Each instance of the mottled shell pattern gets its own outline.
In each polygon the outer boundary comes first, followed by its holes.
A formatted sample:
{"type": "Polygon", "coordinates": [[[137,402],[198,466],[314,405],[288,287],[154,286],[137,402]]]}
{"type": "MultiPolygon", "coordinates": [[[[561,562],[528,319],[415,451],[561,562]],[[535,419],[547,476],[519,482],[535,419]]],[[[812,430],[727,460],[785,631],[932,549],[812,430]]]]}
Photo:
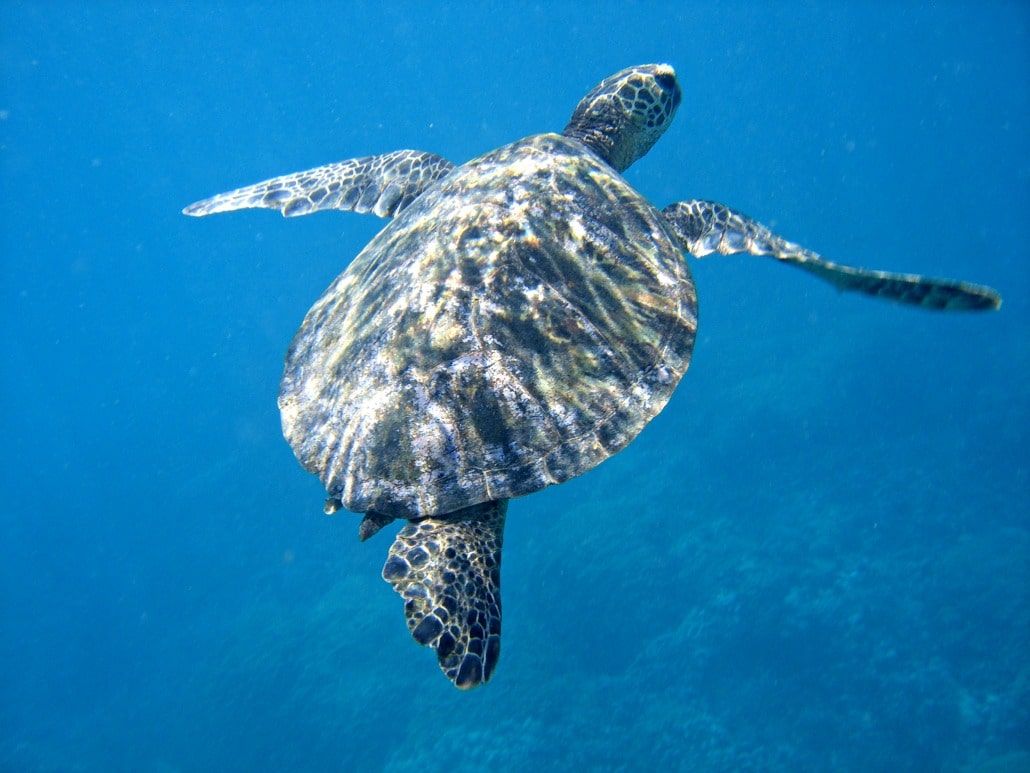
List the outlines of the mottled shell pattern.
{"type": "Polygon", "coordinates": [[[647,151],[671,119],[680,96],[672,70],[668,78],[632,80],[625,72],[611,77],[582,101],[565,133],[531,136],[459,166],[429,188],[372,240],[313,306],[289,348],[279,398],[285,436],[306,469],[320,476],[329,495],[350,510],[410,519],[445,513],[482,502],[524,495],[584,473],[627,445],[665,405],[690,362],[697,324],[696,292],[680,248],[669,236],[663,216],[616,172],[647,151]],[[590,102],[593,93],[637,105],[635,131],[598,131],[602,115],[628,115],[590,102]],[[613,137],[632,138],[632,147],[603,145],[613,137]],[[626,88],[600,87],[621,76],[626,88]]]}

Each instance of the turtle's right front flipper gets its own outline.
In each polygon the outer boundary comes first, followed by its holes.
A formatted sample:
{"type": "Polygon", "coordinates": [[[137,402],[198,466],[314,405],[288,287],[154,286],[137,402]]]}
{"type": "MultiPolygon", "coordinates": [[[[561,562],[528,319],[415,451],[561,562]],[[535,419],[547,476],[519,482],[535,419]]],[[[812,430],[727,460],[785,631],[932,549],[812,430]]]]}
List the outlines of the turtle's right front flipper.
{"type": "Polygon", "coordinates": [[[698,258],[716,252],[726,255],[740,253],[771,257],[798,267],[827,281],[843,291],[853,291],[934,310],[995,310],[1001,307],[1001,296],[992,288],[962,281],[930,278],[918,275],[894,273],[836,264],[805,248],[781,238],[754,220],[715,202],[692,200],[670,205],[661,211],[683,250],[698,258]]]}
{"type": "Polygon", "coordinates": [[[214,196],[190,205],[183,210],[184,215],[198,216],[249,208],[278,209],[287,217],[308,214],[315,211],[332,209],[365,213],[371,212],[381,217],[391,217],[401,212],[427,188],[454,168],[454,164],[438,155],[414,150],[401,150],[385,154],[353,159],[275,178],[214,196]]]}
{"type": "Polygon", "coordinates": [[[409,523],[397,535],[383,569],[383,576],[405,600],[405,614],[410,632],[416,641],[435,649],[440,667],[459,689],[469,689],[489,681],[499,657],[501,624],[500,565],[507,500],[494,500],[446,514],[409,523]]]}

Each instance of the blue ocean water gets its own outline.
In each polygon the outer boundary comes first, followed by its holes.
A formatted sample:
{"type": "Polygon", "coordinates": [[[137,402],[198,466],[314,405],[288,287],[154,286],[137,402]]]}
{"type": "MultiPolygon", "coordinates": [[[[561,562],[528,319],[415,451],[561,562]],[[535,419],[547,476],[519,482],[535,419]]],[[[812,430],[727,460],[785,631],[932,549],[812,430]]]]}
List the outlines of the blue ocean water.
{"type": "Polygon", "coordinates": [[[575,3],[431,5],[362,3],[148,4],[0,4],[0,122],[3,356],[0,577],[0,769],[14,771],[370,770],[1030,770],[1030,451],[1028,447],[1030,283],[1030,13],[1024,3],[575,3]],[[358,543],[354,515],[323,516],[321,484],[301,469],[281,436],[275,398],[284,350],[311,303],[383,224],[372,217],[332,212],[289,220],[261,210],[196,220],[181,216],[182,206],[223,189],[336,160],[412,146],[461,161],[531,133],[561,130],[580,96],[609,72],[650,60],[674,64],[685,92],[675,124],[626,177],[658,205],[692,197],[719,199],[839,262],[969,279],[998,287],[1006,300],[1000,313],[938,315],[839,293],[801,273],[754,257],[691,260],[702,310],[694,363],[667,408],[629,448],[588,475],[512,504],[504,544],[504,650],[493,682],[469,694],[456,692],[406,630],[399,598],[379,576],[390,536],[358,543]]]}

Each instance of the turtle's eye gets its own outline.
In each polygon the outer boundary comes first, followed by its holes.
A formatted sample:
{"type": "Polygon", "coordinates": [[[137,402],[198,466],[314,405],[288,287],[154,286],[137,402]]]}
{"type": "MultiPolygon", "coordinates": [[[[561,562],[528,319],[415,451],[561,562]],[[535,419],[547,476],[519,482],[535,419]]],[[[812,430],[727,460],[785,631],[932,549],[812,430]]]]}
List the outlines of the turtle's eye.
{"type": "Polygon", "coordinates": [[[657,83],[665,90],[675,90],[677,86],[676,78],[673,74],[663,73],[656,76],[657,83]]]}

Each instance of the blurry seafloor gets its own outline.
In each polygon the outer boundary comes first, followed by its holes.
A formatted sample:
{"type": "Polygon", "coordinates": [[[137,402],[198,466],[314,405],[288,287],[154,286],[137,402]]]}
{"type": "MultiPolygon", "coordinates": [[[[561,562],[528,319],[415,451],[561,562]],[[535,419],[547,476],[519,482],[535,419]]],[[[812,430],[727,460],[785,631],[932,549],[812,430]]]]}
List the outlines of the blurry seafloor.
{"type": "Polygon", "coordinates": [[[608,769],[613,770],[1030,770],[1030,511],[1027,476],[1030,189],[1028,6],[1022,3],[572,4],[430,6],[354,3],[331,13],[318,4],[44,3],[0,5],[3,377],[0,574],[0,770],[27,771],[608,769]],[[337,212],[287,221],[265,211],[190,221],[180,207],[221,189],[351,156],[416,146],[459,161],[533,132],[561,129],[578,98],[604,75],[633,63],[663,60],[677,66],[686,96],[672,129],[627,178],[657,204],[699,196],[727,202],[838,261],[972,279],[999,287],[1006,299],[1000,314],[940,316],[839,294],[804,275],[757,259],[713,257],[693,264],[703,320],[693,365],[669,406],[630,448],[588,476],[512,504],[504,560],[505,648],[495,680],[469,695],[455,691],[405,630],[400,601],[378,576],[390,537],[357,543],[353,516],[322,517],[320,484],[300,469],[280,435],[275,398],[283,351],[309,305],[382,223],[337,212]]]}

